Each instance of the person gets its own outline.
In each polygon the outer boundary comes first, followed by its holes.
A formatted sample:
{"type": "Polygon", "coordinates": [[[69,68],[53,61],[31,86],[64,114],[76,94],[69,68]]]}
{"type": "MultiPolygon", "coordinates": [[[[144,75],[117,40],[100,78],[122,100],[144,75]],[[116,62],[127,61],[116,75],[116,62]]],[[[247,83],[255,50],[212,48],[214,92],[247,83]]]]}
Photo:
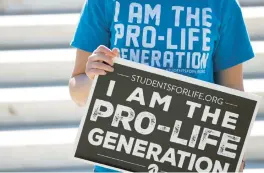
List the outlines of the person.
{"type": "MultiPolygon", "coordinates": [[[[217,84],[243,91],[243,63],[248,60],[253,58],[254,54],[247,29],[245,25],[241,8],[237,0],[143,0],[91,0],[85,2],[80,17],[71,45],[73,47],[77,49],[75,64],[69,84],[70,93],[73,101],[81,107],[86,103],[92,81],[95,75],[105,75],[106,73],[113,72],[113,58],[119,56],[125,59],[184,75],[208,82],[217,84]]],[[[103,167],[95,166],[94,172],[116,172],[103,167]]],[[[244,160],[240,170],[243,171],[244,165],[244,160]]]]}

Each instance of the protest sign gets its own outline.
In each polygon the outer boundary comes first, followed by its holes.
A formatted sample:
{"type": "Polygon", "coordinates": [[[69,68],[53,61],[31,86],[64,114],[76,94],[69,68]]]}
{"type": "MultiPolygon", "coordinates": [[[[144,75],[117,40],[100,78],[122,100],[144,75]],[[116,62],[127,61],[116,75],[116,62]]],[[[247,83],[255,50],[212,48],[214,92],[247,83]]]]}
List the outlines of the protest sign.
{"type": "Polygon", "coordinates": [[[119,58],[115,60],[114,67],[115,71],[104,76],[98,76],[94,79],[86,107],[87,111],[81,123],[76,141],[74,156],[91,163],[122,171],[139,172],[237,172],[240,166],[251,129],[256,116],[260,98],[255,95],[242,92],[170,72],[154,68],[119,58]]]}

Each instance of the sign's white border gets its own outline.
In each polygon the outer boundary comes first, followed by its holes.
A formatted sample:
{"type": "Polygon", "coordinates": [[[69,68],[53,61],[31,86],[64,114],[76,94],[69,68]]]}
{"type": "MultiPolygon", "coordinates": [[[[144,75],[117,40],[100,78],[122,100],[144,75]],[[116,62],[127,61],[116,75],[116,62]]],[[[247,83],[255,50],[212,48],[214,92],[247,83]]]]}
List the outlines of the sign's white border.
{"type": "MultiPolygon", "coordinates": [[[[155,74],[161,75],[165,77],[171,78],[197,85],[199,85],[215,90],[228,93],[234,95],[252,100],[257,101],[257,103],[250,125],[245,141],[236,170],[236,173],[239,171],[245,151],[250,133],[251,133],[252,127],[257,115],[258,109],[260,105],[261,97],[257,95],[222,86],[207,82],[186,76],[171,72],[149,66],[120,58],[114,58],[114,63],[120,64],[126,66],[136,69],[142,70],[155,74]]],[[[95,88],[97,83],[98,77],[96,75],[91,86],[90,91],[85,108],[85,114],[82,118],[78,131],[75,141],[73,153],[73,157],[75,155],[80,137],[84,124],[86,117],[86,115],[89,110],[89,106],[92,99],[95,88]]],[[[77,158],[78,159],[91,164],[96,165],[123,172],[131,172],[125,170],[94,162],[77,158]]]]}

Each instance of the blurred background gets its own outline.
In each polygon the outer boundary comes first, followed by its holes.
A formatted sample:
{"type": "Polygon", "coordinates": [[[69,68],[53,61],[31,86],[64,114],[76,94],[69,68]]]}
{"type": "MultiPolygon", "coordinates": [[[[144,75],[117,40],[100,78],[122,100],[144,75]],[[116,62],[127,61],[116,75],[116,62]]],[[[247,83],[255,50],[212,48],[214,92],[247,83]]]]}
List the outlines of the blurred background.
{"type": "MultiPolygon", "coordinates": [[[[75,55],[75,50],[69,47],[69,43],[73,35],[79,16],[80,11],[84,0],[0,0],[0,171],[21,171],[25,172],[34,171],[83,171],[85,172],[92,171],[92,166],[82,161],[73,159],[73,145],[79,124],[82,116],[85,110],[77,107],[70,99],[67,85],[73,66],[75,55]]],[[[243,8],[243,13],[256,55],[255,59],[246,63],[244,68],[245,70],[245,91],[264,96],[264,0],[239,0],[243,8]]],[[[264,173],[264,102],[262,102],[258,116],[253,128],[246,151],[247,165],[245,173],[264,173]]]]}

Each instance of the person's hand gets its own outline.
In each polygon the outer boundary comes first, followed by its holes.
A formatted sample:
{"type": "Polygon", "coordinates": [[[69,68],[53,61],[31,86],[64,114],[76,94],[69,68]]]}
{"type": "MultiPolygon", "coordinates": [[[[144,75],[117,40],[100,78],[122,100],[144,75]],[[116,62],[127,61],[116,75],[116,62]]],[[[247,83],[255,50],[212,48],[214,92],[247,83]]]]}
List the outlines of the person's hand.
{"type": "Polygon", "coordinates": [[[245,166],[245,160],[243,159],[241,164],[239,172],[242,173],[243,173],[245,166]]]}
{"type": "Polygon", "coordinates": [[[108,71],[109,72],[113,72],[114,70],[112,66],[113,66],[113,58],[118,57],[119,54],[118,49],[114,48],[115,49],[111,50],[105,46],[100,45],[94,52],[93,52],[91,56],[90,55],[86,64],[86,68],[85,72],[87,76],[91,79],[94,79],[94,76],[97,75],[106,75],[108,71]]]}

